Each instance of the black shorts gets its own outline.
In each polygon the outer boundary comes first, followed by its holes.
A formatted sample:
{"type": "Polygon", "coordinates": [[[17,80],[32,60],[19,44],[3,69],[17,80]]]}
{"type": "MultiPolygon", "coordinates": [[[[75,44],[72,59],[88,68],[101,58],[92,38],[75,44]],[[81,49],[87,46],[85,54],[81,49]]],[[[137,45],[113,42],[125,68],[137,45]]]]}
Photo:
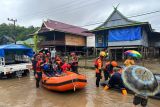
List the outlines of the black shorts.
{"type": "Polygon", "coordinates": [[[137,96],[134,96],[133,103],[135,105],[141,104],[142,107],[146,107],[147,105],[148,99],[146,98],[141,97],[137,96]]]}

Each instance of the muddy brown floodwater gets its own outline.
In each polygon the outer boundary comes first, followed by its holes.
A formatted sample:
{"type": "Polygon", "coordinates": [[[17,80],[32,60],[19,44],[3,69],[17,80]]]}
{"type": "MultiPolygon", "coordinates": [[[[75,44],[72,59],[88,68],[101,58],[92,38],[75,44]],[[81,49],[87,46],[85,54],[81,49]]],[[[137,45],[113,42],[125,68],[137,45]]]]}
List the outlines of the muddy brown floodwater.
{"type": "MultiPolygon", "coordinates": [[[[132,107],[132,105],[133,95],[129,94],[127,96],[123,96],[120,92],[114,91],[112,90],[104,91],[102,87],[96,88],[95,85],[95,77],[94,72],[93,70],[85,69],[80,69],[81,73],[87,76],[88,82],[87,86],[83,89],[82,90],[78,90],[75,92],[71,91],[69,92],[61,93],[50,91],[42,87],[38,88],[40,89],[35,88],[35,82],[34,78],[32,74],[29,75],[31,76],[20,78],[19,80],[18,78],[6,80],[0,80],[0,107],[132,107]]],[[[148,107],[160,107],[160,102],[159,100],[149,99],[148,107]]]]}

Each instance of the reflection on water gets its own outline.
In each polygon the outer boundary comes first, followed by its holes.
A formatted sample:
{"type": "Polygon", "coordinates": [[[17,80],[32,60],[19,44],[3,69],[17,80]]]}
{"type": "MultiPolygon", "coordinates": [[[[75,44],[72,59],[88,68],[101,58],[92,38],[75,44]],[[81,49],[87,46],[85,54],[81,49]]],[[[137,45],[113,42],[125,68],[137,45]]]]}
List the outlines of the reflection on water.
{"type": "MultiPolygon", "coordinates": [[[[120,107],[118,106],[125,107],[131,107],[132,105],[133,95],[128,94],[127,96],[123,96],[120,92],[111,90],[105,91],[104,91],[102,87],[98,88],[95,87],[95,78],[94,71],[82,69],[82,73],[86,75],[88,79],[88,84],[85,88],[81,90],[77,90],[76,92],[71,91],[62,93],[55,92],[47,90],[46,89],[42,87],[38,89],[35,88],[35,81],[33,76],[25,77],[18,79],[0,80],[0,107],[120,107]]],[[[149,101],[149,106],[152,107],[159,107],[160,103],[160,101],[151,99],[149,101]]]]}

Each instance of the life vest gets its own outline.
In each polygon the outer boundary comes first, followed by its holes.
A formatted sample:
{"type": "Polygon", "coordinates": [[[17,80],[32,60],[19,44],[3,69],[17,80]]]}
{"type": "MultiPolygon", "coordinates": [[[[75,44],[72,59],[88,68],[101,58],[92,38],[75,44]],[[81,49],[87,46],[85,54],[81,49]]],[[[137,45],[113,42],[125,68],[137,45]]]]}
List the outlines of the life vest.
{"type": "Polygon", "coordinates": [[[103,64],[102,60],[98,57],[94,62],[95,67],[98,68],[100,65],[102,68],[103,64]]]}
{"type": "Polygon", "coordinates": [[[56,56],[55,60],[58,65],[61,65],[62,61],[60,57],[56,56]]]}
{"type": "Polygon", "coordinates": [[[78,58],[79,57],[76,56],[72,57],[72,66],[78,66],[78,58]]]}
{"type": "Polygon", "coordinates": [[[106,63],[105,67],[105,71],[110,73],[111,75],[113,72],[113,67],[111,61],[110,61],[106,63]]]}
{"type": "Polygon", "coordinates": [[[45,60],[48,64],[49,62],[49,58],[47,57],[46,56],[45,60]]]}
{"type": "Polygon", "coordinates": [[[65,72],[66,72],[68,68],[68,64],[66,63],[64,63],[61,67],[62,71],[65,72]]]}
{"type": "Polygon", "coordinates": [[[36,72],[41,72],[41,65],[43,61],[42,60],[38,60],[40,61],[37,61],[36,66],[36,72]]]}
{"type": "Polygon", "coordinates": [[[102,69],[103,65],[103,64],[102,60],[98,57],[95,62],[96,72],[97,73],[99,73],[99,70],[102,69]]]}

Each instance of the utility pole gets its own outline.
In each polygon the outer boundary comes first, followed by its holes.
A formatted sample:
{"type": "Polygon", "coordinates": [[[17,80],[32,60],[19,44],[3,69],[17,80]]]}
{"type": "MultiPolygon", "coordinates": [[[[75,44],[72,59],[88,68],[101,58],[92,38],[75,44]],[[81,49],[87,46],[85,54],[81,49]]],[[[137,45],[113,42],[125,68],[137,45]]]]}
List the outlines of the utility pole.
{"type": "Polygon", "coordinates": [[[16,43],[16,33],[15,28],[15,24],[17,21],[17,19],[12,19],[8,18],[8,22],[9,21],[13,22],[14,27],[13,31],[14,29],[13,33],[14,31],[13,37],[15,45],[16,43]]]}

